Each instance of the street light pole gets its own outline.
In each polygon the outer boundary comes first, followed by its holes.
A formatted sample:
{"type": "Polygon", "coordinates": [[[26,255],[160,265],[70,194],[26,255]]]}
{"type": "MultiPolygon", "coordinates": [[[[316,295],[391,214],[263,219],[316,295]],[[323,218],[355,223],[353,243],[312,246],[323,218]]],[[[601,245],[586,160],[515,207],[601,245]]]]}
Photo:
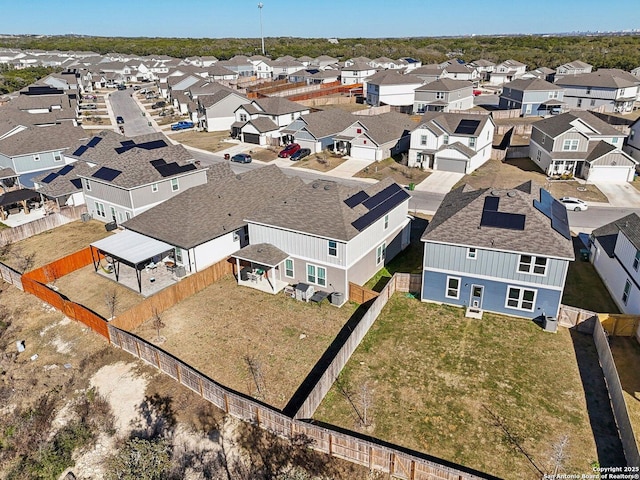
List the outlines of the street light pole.
{"type": "Polygon", "coordinates": [[[264,57],[265,53],[264,38],[263,33],[262,14],[263,3],[261,2],[257,4],[259,9],[260,15],[260,24],[261,40],[262,54],[264,57]]]}

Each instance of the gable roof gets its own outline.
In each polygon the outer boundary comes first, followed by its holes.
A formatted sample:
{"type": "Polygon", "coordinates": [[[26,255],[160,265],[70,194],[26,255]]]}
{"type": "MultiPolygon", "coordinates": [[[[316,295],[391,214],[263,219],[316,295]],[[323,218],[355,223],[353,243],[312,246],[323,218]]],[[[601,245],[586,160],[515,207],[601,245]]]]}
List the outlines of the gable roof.
{"type": "Polygon", "coordinates": [[[361,189],[350,187],[328,180],[315,180],[309,184],[304,184],[290,195],[270,207],[253,212],[247,216],[247,222],[276,227],[335,240],[348,241],[355,237],[369,225],[389,211],[389,209],[376,218],[375,206],[367,207],[365,201],[389,188],[383,195],[392,190],[394,208],[410,198],[409,194],[389,177],[380,182],[361,189]],[[356,203],[351,207],[344,201],[356,198],[357,194],[364,201],[356,203]],[[370,218],[363,218],[372,211],[370,218]],[[362,218],[363,225],[356,222],[362,218]],[[361,228],[355,228],[354,223],[361,228]]]}
{"type": "Polygon", "coordinates": [[[404,74],[400,73],[396,70],[385,70],[378,72],[367,79],[367,84],[384,85],[422,84],[424,82],[418,77],[411,74],[404,74]]]}
{"type": "Polygon", "coordinates": [[[418,125],[414,130],[424,127],[429,129],[439,136],[444,133],[451,135],[462,136],[478,136],[485,126],[487,122],[493,122],[491,114],[470,114],[460,113],[438,112],[425,112],[418,125]],[[466,133],[455,133],[462,121],[468,121],[478,122],[475,127],[474,131],[466,133]]]}
{"type": "Polygon", "coordinates": [[[80,175],[91,175],[92,169],[85,161],[77,161],[53,172],[49,172],[34,178],[34,182],[39,184],[38,191],[48,197],[54,198],[83,191],[80,175]]]}
{"type": "Polygon", "coordinates": [[[304,184],[299,177],[287,177],[278,167],[271,165],[255,169],[236,175],[231,170],[227,162],[208,183],[193,187],[134,217],[122,224],[126,228],[179,247],[189,249],[218,237],[234,231],[246,225],[245,216],[264,208],[271,208],[279,201],[304,184]]]}
{"type": "Polygon", "coordinates": [[[533,124],[533,128],[537,129],[542,132],[554,138],[561,134],[574,128],[573,122],[579,119],[601,134],[602,135],[624,136],[621,132],[589,112],[587,111],[574,110],[569,112],[554,116],[538,121],[533,124]]]}
{"type": "Polygon", "coordinates": [[[365,134],[379,146],[388,142],[395,141],[401,138],[404,134],[414,129],[415,125],[409,116],[392,111],[384,114],[367,116],[355,116],[356,120],[366,128],[365,134]]]}
{"type": "Polygon", "coordinates": [[[539,201],[542,189],[531,181],[512,189],[503,189],[489,188],[474,190],[466,184],[448,193],[421,238],[423,242],[435,242],[514,252],[519,252],[574,260],[573,242],[552,228],[551,221],[546,215],[534,207],[534,200],[539,201]],[[499,197],[498,211],[509,214],[524,215],[524,228],[519,230],[481,225],[486,197],[499,197]]]}
{"type": "Polygon", "coordinates": [[[440,79],[427,83],[416,88],[415,91],[419,92],[426,91],[453,91],[471,87],[474,85],[469,81],[465,80],[459,80],[447,78],[440,78],[440,79]]]}
{"type": "Polygon", "coordinates": [[[595,87],[616,89],[630,87],[637,85],[640,81],[638,78],[625,71],[616,69],[600,69],[595,72],[566,76],[557,81],[558,85],[574,86],[595,87]]]}
{"type": "Polygon", "coordinates": [[[0,140],[0,152],[10,157],[33,154],[43,152],[64,150],[70,147],[80,140],[88,138],[87,132],[81,127],[75,126],[70,122],[62,122],[62,123],[44,126],[29,126],[25,129],[4,138],[0,140]]]}
{"type": "Polygon", "coordinates": [[[523,91],[547,91],[564,90],[563,88],[557,85],[551,83],[545,80],[538,78],[530,78],[528,79],[517,79],[510,82],[504,85],[503,89],[509,88],[514,90],[523,91]]]}
{"type": "Polygon", "coordinates": [[[253,102],[259,106],[262,110],[262,113],[269,115],[280,115],[308,110],[310,108],[282,97],[267,97],[254,100],[253,102]]]}
{"type": "Polygon", "coordinates": [[[618,234],[620,232],[628,239],[637,250],[640,250],[640,218],[636,213],[635,212],[600,227],[596,229],[592,232],[609,256],[613,257],[618,234]]]}
{"type": "Polygon", "coordinates": [[[330,109],[328,110],[320,111],[304,115],[300,118],[307,124],[303,128],[311,134],[317,140],[327,137],[334,134],[338,134],[356,121],[357,117],[343,110],[337,109],[330,109]]]}

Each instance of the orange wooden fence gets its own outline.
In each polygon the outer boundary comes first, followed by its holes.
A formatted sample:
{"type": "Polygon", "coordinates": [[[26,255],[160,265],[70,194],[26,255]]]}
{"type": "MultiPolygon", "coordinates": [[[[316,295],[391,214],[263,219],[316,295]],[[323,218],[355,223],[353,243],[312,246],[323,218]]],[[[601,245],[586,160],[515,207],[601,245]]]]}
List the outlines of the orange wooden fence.
{"type": "Polygon", "coordinates": [[[378,297],[379,293],[365,288],[358,285],[350,282],[349,285],[349,300],[359,304],[363,304],[369,301],[378,297]]]}

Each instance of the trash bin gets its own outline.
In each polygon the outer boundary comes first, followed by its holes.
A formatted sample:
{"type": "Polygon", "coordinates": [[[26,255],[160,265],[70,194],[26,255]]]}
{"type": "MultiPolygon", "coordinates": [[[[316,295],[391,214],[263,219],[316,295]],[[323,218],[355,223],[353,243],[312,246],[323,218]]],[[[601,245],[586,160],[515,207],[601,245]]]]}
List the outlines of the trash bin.
{"type": "Polygon", "coordinates": [[[408,188],[408,190],[413,191],[415,188],[415,183],[409,183],[408,188]]]}
{"type": "Polygon", "coordinates": [[[590,252],[588,249],[584,248],[583,248],[579,250],[580,256],[580,258],[584,261],[589,261],[590,256],[590,252]]]}
{"type": "Polygon", "coordinates": [[[344,294],[341,292],[332,292],[330,300],[331,304],[336,305],[342,305],[343,302],[344,304],[344,294]]]}
{"type": "Polygon", "coordinates": [[[106,231],[112,231],[116,229],[117,229],[117,223],[114,221],[111,222],[107,223],[106,222],[105,227],[106,231]]]}
{"type": "Polygon", "coordinates": [[[87,221],[91,220],[91,214],[85,212],[81,214],[81,218],[82,222],[89,222],[87,221]]]}
{"type": "Polygon", "coordinates": [[[544,316],[543,319],[543,327],[544,331],[555,333],[557,332],[558,322],[556,317],[548,316],[544,316]]]}
{"type": "Polygon", "coordinates": [[[231,159],[230,158],[230,154],[229,153],[225,153],[224,155],[224,159],[227,160],[231,159]]]}

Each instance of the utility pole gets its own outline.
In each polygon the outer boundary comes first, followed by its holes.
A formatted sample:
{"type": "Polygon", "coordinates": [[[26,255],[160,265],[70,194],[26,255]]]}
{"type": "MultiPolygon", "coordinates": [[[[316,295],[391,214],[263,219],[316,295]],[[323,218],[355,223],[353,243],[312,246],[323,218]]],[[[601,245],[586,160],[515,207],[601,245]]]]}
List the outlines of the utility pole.
{"type": "Polygon", "coordinates": [[[265,53],[264,38],[263,34],[262,13],[263,3],[261,2],[257,4],[259,9],[260,15],[260,24],[261,42],[262,54],[264,57],[265,53]]]}

